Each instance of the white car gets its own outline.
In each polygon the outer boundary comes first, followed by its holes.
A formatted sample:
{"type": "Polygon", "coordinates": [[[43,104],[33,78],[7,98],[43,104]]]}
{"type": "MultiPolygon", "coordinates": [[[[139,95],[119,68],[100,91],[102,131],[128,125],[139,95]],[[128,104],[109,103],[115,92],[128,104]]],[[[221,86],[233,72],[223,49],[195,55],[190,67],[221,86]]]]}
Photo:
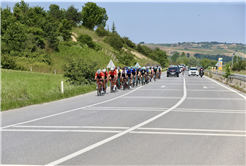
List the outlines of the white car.
{"type": "Polygon", "coordinates": [[[195,76],[199,76],[199,73],[197,68],[195,67],[190,67],[188,75],[191,76],[191,75],[195,76]]]}

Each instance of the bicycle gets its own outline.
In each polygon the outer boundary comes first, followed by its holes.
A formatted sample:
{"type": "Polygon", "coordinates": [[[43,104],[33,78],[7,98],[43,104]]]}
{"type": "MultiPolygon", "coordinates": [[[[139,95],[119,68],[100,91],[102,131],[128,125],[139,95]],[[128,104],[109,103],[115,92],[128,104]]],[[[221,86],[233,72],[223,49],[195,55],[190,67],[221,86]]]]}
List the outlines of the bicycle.
{"type": "Polygon", "coordinates": [[[102,95],[101,91],[103,90],[103,80],[102,79],[98,80],[100,79],[97,80],[98,87],[97,92],[97,96],[101,96],[102,95]]]}
{"type": "Polygon", "coordinates": [[[113,88],[115,84],[115,78],[112,79],[111,77],[110,82],[110,93],[112,93],[114,91],[115,93],[116,89],[114,90],[113,89],[113,88]]]}

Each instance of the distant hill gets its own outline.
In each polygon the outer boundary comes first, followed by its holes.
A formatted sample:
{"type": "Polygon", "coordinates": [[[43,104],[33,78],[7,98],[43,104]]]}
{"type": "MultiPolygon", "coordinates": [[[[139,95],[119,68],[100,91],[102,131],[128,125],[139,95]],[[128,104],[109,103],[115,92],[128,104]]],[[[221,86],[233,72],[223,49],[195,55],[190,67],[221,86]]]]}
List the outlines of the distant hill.
{"type": "Polygon", "coordinates": [[[200,42],[202,43],[190,43],[162,44],[141,44],[153,49],[159,47],[161,50],[166,51],[167,55],[172,56],[175,51],[181,53],[181,52],[185,52],[186,56],[189,52],[190,56],[194,56],[197,53],[202,54],[215,55],[219,55],[217,54],[228,56],[232,56],[233,53],[236,53],[236,49],[237,51],[239,56],[245,58],[246,58],[246,46],[242,45],[244,44],[238,44],[234,43],[228,44],[223,43],[216,44],[208,43],[204,43],[200,42]]]}

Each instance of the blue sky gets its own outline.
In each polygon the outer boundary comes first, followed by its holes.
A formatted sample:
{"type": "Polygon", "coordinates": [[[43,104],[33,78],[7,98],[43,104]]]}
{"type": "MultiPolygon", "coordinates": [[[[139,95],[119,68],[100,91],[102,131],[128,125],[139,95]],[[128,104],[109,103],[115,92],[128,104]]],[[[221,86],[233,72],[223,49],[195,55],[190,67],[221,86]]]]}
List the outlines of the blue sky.
{"type": "MultiPolygon", "coordinates": [[[[234,42],[241,43],[245,43],[246,38],[245,33],[246,28],[245,23],[246,16],[245,11],[245,2],[241,0],[233,1],[228,0],[224,1],[223,0],[198,2],[194,0],[188,1],[176,0],[176,2],[165,1],[147,2],[136,0],[133,2],[124,1],[116,2],[98,0],[96,1],[97,5],[106,9],[109,18],[107,24],[111,30],[113,21],[115,22],[116,30],[120,35],[129,37],[133,42],[138,43],[142,41],[146,43],[166,43],[189,42],[212,41],[225,42],[230,43],[234,42]]],[[[51,2],[49,1],[36,2],[38,1],[26,1],[31,6],[41,6],[48,10],[50,4],[56,4],[65,9],[71,5],[73,5],[81,11],[83,5],[88,1],[74,1],[66,2],[59,0],[51,2]]],[[[7,5],[12,8],[17,1],[10,0],[1,2],[2,8],[6,8],[7,5]]]]}

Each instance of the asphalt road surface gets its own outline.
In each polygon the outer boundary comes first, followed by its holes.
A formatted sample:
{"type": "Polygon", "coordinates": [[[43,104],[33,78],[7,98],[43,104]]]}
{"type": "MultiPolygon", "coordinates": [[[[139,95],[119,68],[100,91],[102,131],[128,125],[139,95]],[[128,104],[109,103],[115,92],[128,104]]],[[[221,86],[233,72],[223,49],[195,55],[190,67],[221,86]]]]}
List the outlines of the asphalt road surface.
{"type": "Polygon", "coordinates": [[[180,77],[169,77],[163,76],[162,79],[143,86],[98,97],[95,92],[45,104],[30,106],[23,108],[2,112],[2,142],[1,146],[2,152],[2,165],[69,165],[185,165],[245,165],[245,141],[246,137],[245,126],[245,96],[238,92],[206,77],[195,77],[180,74],[180,77]]]}

